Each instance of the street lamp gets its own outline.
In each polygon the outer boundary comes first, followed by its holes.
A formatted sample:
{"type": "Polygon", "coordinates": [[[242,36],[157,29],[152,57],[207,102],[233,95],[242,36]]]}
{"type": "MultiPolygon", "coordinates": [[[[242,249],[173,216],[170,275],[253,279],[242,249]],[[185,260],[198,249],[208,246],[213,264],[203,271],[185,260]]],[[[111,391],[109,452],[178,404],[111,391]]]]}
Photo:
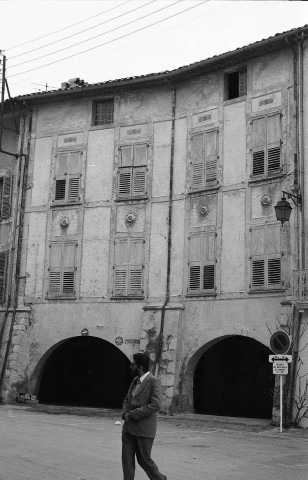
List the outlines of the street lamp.
{"type": "Polygon", "coordinates": [[[278,201],[275,207],[274,206],[277,220],[281,222],[282,226],[287,220],[288,222],[292,211],[292,208],[290,204],[285,197],[286,194],[288,198],[288,199],[292,198],[292,200],[296,206],[301,206],[301,195],[299,194],[295,195],[288,192],[282,191],[283,195],[283,196],[280,201],[278,201]]]}

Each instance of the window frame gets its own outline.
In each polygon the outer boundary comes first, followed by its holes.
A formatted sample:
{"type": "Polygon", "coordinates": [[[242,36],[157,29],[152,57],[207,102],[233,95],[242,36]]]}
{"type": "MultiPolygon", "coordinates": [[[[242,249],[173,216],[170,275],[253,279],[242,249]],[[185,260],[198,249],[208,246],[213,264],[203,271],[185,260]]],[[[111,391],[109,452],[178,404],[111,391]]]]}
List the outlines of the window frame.
{"type": "Polygon", "coordinates": [[[238,99],[242,99],[246,97],[247,96],[248,80],[248,75],[247,66],[245,65],[243,66],[235,69],[231,71],[225,73],[224,77],[225,91],[224,100],[226,101],[230,101],[238,99]],[[230,97],[230,76],[236,74],[238,74],[238,80],[237,78],[238,86],[237,84],[238,90],[238,94],[239,95],[230,97]],[[241,74],[242,76],[243,81],[241,82],[241,74]],[[241,90],[242,88],[242,92],[241,94],[241,90]]]}
{"type": "Polygon", "coordinates": [[[191,134],[190,141],[190,175],[189,186],[190,192],[197,192],[207,190],[217,186],[219,182],[218,177],[219,148],[219,130],[218,126],[213,128],[196,131],[191,134]],[[195,161],[193,149],[194,149],[194,138],[199,137],[197,136],[203,137],[202,145],[203,153],[202,151],[203,156],[202,161],[195,161]],[[211,155],[206,155],[207,143],[207,135],[216,134],[216,153],[211,155]],[[215,163],[215,178],[211,178],[207,181],[207,172],[213,170],[211,163],[215,163]],[[199,168],[194,169],[194,165],[199,168]]]}
{"type": "Polygon", "coordinates": [[[53,193],[53,198],[52,203],[55,205],[69,205],[79,203],[81,200],[81,190],[82,164],[82,160],[83,150],[69,150],[67,151],[60,151],[56,154],[55,171],[53,193]],[[56,173],[59,168],[59,157],[63,155],[67,155],[67,163],[69,160],[69,156],[77,153],[79,156],[79,173],[71,173],[65,172],[62,174],[56,173]],[[57,191],[60,197],[61,192],[61,188],[63,191],[63,184],[64,186],[64,198],[57,198],[57,191]],[[70,192],[74,193],[70,199],[70,192]]]}
{"type": "Polygon", "coordinates": [[[188,238],[187,286],[187,296],[213,296],[217,294],[217,272],[216,243],[217,233],[214,231],[203,231],[201,232],[191,232],[188,238]],[[193,238],[199,239],[200,256],[200,260],[191,260],[191,242],[193,238]],[[207,267],[211,267],[212,272],[210,272],[207,281],[212,281],[212,288],[204,288],[206,280],[204,274],[207,267]],[[205,251],[206,247],[208,249],[212,248],[212,259],[206,259],[205,251]],[[195,274],[195,277],[191,277],[192,269],[199,270],[199,273],[195,274]],[[198,286],[196,282],[196,288],[191,288],[191,283],[198,281],[198,286]],[[210,241],[212,241],[212,246],[210,245],[210,241]],[[212,240],[209,240],[211,236],[212,240]],[[206,246],[206,240],[208,243],[206,246]]]}
{"type": "Polygon", "coordinates": [[[130,237],[127,236],[114,239],[114,253],[113,268],[112,291],[112,298],[117,299],[121,298],[130,299],[137,299],[144,298],[144,253],[145,255],[144,247],[145,241],[142,236],[130,237]],[[123,245],[127,244],[127,256],[126,260],[119,263],[117,263],[117,254],[121,255],[120,250],[117,250],[117,246],[122,244],[123,245]],[[135,244],[141,244],[141,250],[139,253],[141,261],[134,263],[134,261],[131,257],[132,253],[132,245],[135,244]]]}
{"type": "Polygon", "coordinates": [[[116,194],[117,200],[132,200],[144,199],[148,197],[147,186],[148,188],[148,174],[149,144],[145,140],[130,144],[123,144],[118,147],[118,156],[117,179],[116,194]],[[135,157],[135,150],[140,146],[145,146],[145,160],[144,164],[140,164],[134,165],[135,157]],[[125,149],[131,149],[131,165],[122,165],[122,151],[125,149]]]}
{"type": "Polygon", "coordinates": [[[50,241],[49,246],[48,280],[47,299],[72,299],[76,298],[76,290],[77,286],[76,283],[77,261],[77,248],[78,244],[77,241],[71,240],[67,240],[63,241],[50,241]],[[63,259],[66,254],[66,247],[74,247],[74,256],[73,260],[74,266],[69,267],[64,265],[63,259]],[[59,267],[51,266],[52,261],[51,260],[52,251],[51,249],[57,246],[61,248],[61,257],[59,261],[59,267]],[[73,277],[73,290],[69,291],[68,288],[65,292],[64,284],[66,281],[69,286],[70,278],[73,277]],[[58,292],[56,289],[57,281],[59,286],[58,292]],[[65,278],[65,274],[71,274],[65,278]],[[58,279],[56,275],[51,274],[59,274],[58,279]],[[53,283],[54,287],[52,289],[51,284],[53,283]]]}
{"type": "MultiPolygon", "coordinates": [[[[93,100],[92,105],[92,126],[99,127],[109,126],[114,124],[114,98],[109,98],[107,99],[101,99],[93,100]],[[97,121],[97,115],[98,117],[97,110],[98,106],[102,104],[106,104],[104,105],[112,104],[112,121],[105,121],[101,123],[97,121]]],[[[108,111],[107,114],[105,115],[108,115],[108,111]]]]}

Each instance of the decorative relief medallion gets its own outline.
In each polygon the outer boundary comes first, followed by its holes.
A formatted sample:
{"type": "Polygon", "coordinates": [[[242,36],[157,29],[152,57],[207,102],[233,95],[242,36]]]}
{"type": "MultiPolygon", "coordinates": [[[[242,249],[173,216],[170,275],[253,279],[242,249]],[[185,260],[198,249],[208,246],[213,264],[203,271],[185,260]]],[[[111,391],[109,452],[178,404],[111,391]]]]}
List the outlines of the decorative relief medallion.
{"type": "Polygon", "coordinates": [[[68,227],[70,222],[68,217],[62,217],[60,220],[60,224],[61,228],[66,228],[68,227]]]}
{"type": "Polygon", "coordinates": [[[128,225],[133,225],[135,223],[136,219],[136,215],[134,213],[130,213],[126,215],[125,220],[128,225]]]}
{"type": "Polygon", "coordinates": [[[209,211],[208,207],[206,205],[202,205],[199,209],[199,214],[204,217],[208,215],[209,211]]]}
{"type": "Polygon", "coordinates": [[[270,195],[264,195],[263,197],[262,195],[261,201],[261,205],[264,207],[268,207],[270,206],[272,202],[272,197],[271,199],[270,195]]]}

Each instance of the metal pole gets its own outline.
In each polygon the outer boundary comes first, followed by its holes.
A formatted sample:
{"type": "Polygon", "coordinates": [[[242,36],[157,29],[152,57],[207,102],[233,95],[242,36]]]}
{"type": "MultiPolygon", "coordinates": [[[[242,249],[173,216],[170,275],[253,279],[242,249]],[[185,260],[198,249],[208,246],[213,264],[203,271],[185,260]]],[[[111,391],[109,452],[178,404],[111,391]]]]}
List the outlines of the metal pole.
{"type": "Polygon", "coordinates": [[[282,380],[282,375],[280,375],[280,431],[282,434],[283,413],[283,397],[282,380]]]}

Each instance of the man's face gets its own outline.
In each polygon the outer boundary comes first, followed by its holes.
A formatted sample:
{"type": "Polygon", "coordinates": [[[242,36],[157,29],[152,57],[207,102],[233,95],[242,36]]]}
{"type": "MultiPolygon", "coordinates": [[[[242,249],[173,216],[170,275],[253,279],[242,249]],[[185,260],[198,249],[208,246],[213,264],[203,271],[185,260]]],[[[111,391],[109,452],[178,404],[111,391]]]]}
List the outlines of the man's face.
{"type": "Polygon", "coordinates": [[[131,373],[132,376],[134,377],[138,375],[139,373],[139,368],[136,364],[134,359],[130,367],[131,373]]]}

